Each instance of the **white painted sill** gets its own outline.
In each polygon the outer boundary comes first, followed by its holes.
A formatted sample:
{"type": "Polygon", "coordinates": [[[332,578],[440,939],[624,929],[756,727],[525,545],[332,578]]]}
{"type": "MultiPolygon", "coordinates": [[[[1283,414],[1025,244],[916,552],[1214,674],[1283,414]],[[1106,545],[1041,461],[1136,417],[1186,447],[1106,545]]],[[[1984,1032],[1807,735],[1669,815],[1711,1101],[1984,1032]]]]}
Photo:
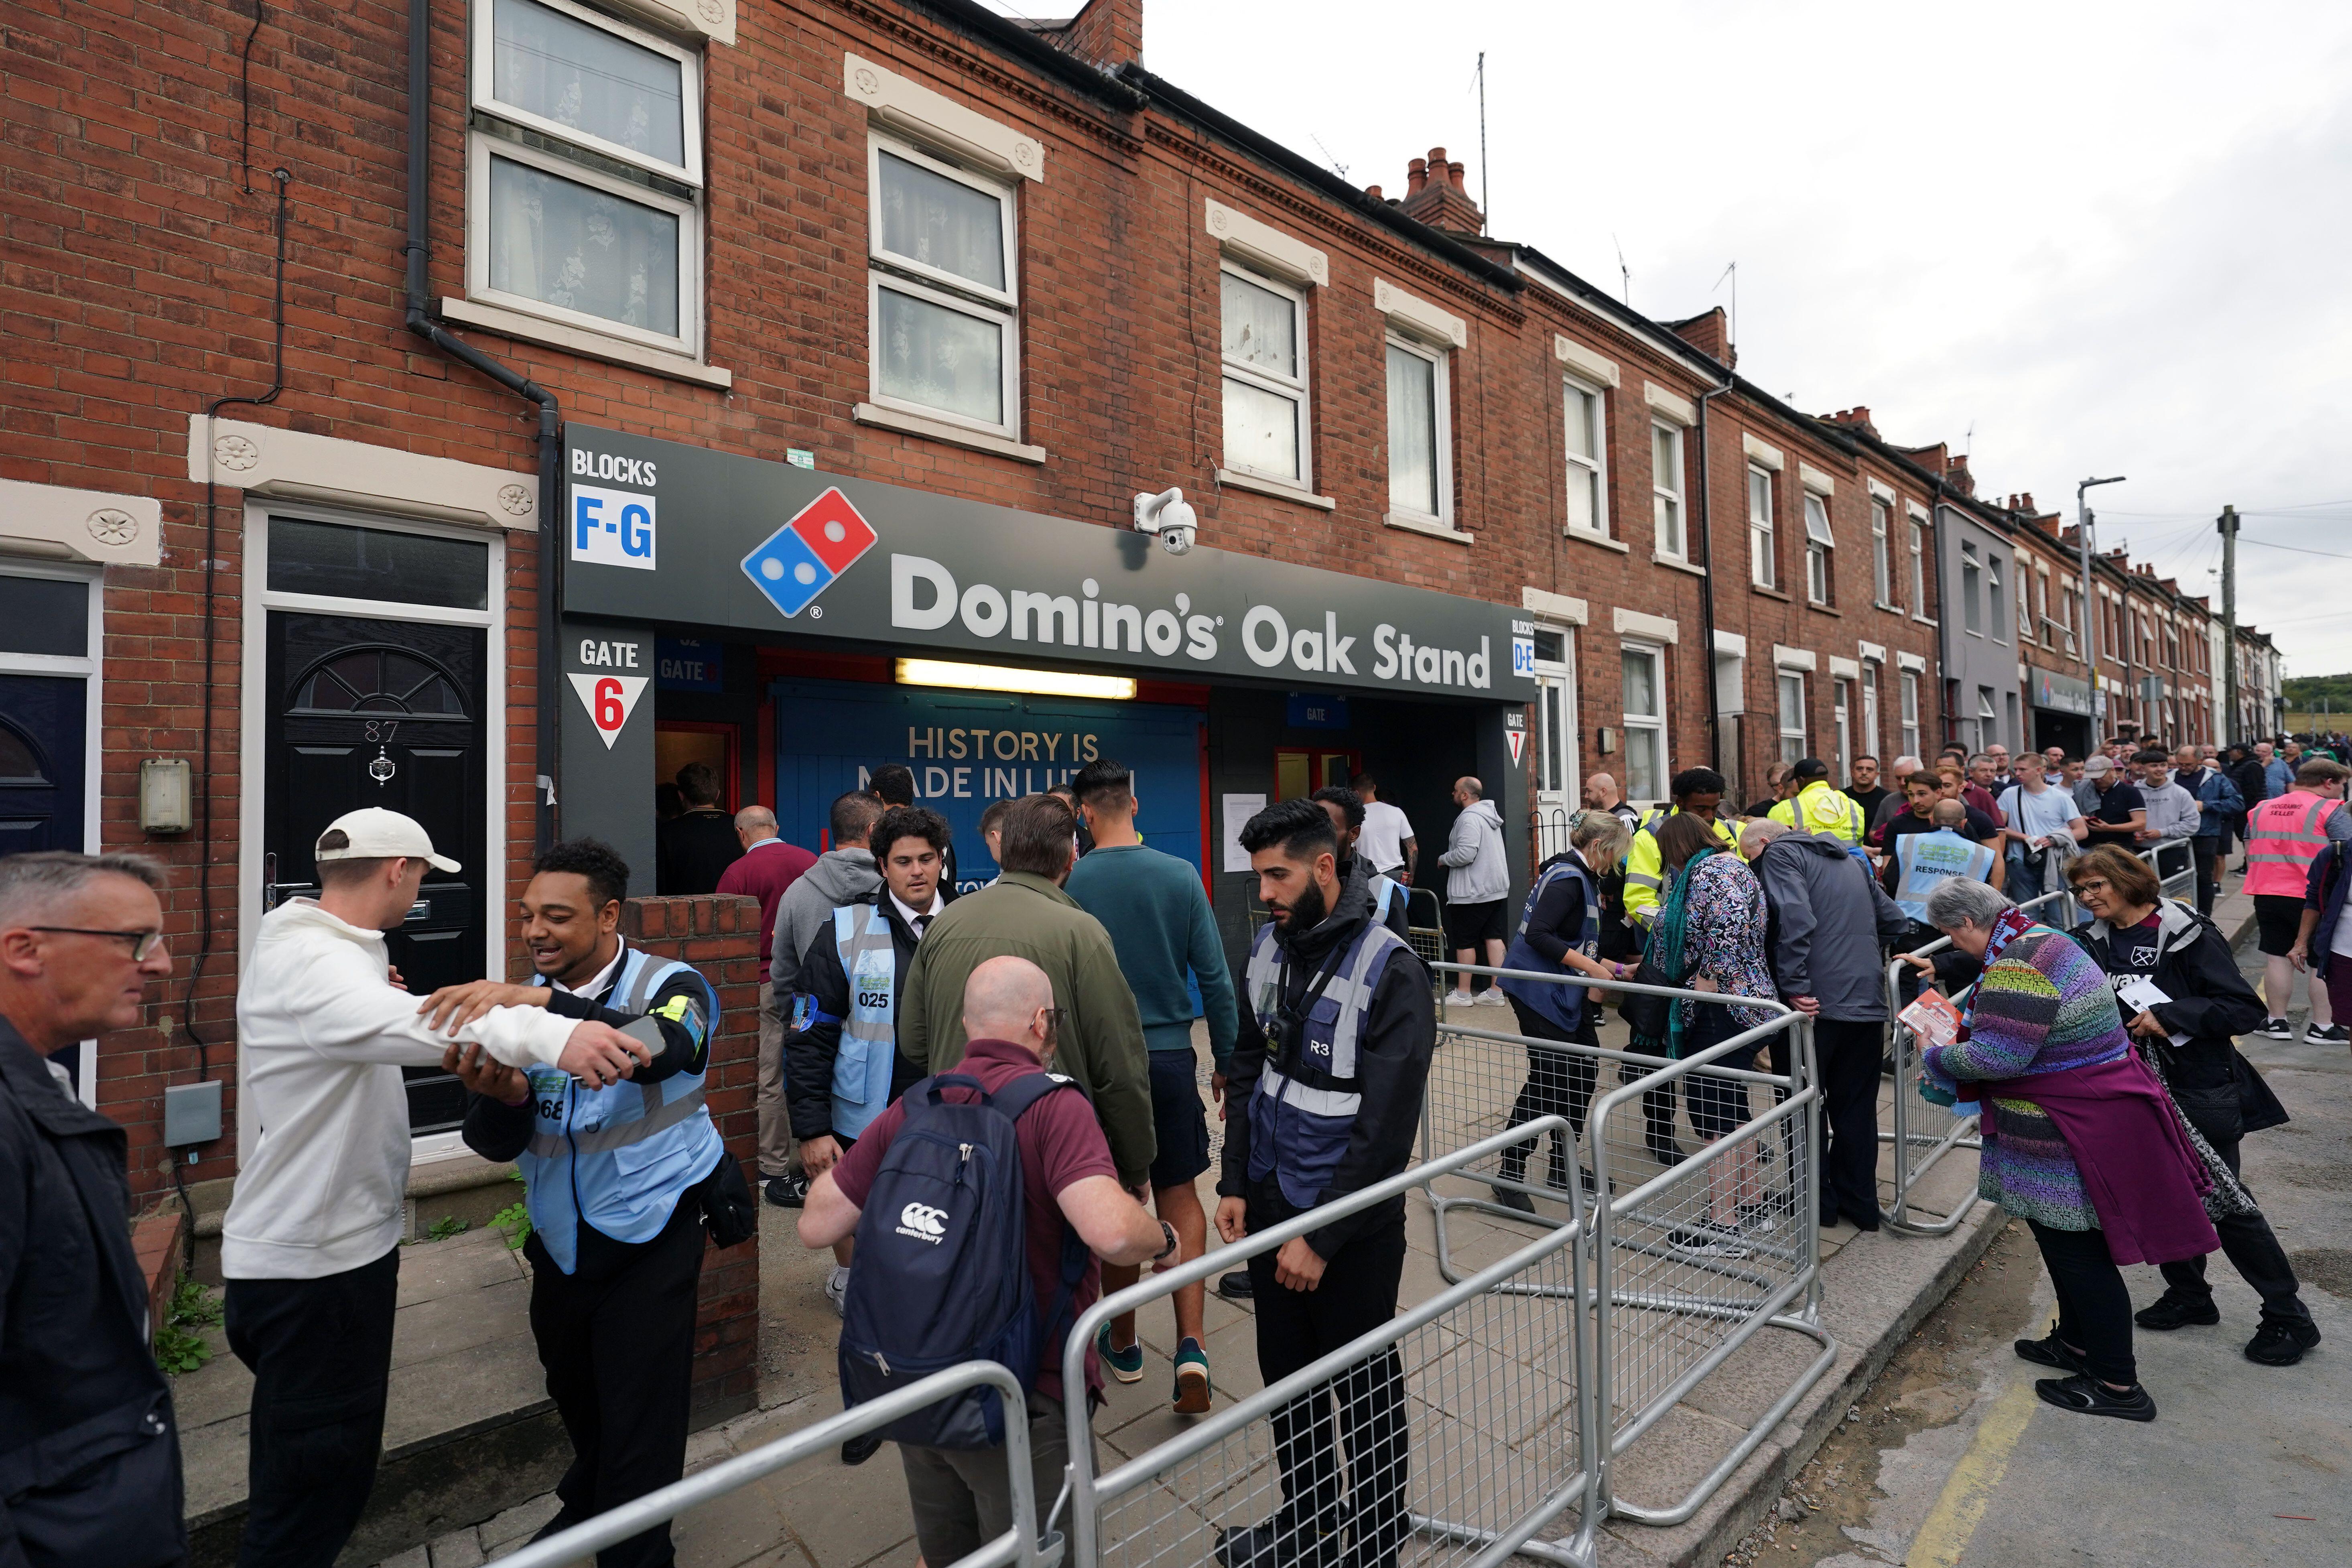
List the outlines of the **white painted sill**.
{"type": "Polygon", "coordinates": [[[588,357],[722,391],[731,389],[732,374],[725,368],[589,330],[467,300],[444,297],[439,307],[443,321],[500,333],[510,338],[569,351],[588,357]]]}
{"type": "Polygon", "coordinates": [[[1293,484],[1245,472],[1222,468],[1216,470],[1216,481],[1222,487],[1238,489],[1295,502],[1328,511],[1336,509],[1336,500],[1293,484]]]}
{"type": "Polygon", "coordinates": [[[1707,575],[1707,569],[1683,559],[1654,552],[1651,557],[1654,563],[1688,574],[1695,576],[1703,577],[1707,575]]]}
{"type": "Polygon", "coordinates": [[[1567,527],[1562,530],[1563,537],[1621,553],[1630,554],[1630,545],[1599,531],[1573,527],[1567,527]]]}
{"type": "Polygon", "coordinates": [[[1050,456],[1046,449],[907,412],[873,404],[860,403],[854,407],[853,416],[857,424],[883,427],[1027,463],[1043,465],[1050,456]]]}
{"type": "Polygon", "coordinates": [[[1385,526],[1412,531],[1465,546],[1475,543],[1474,536],[1453,528],[1441,520],[1410,512],[1391,511],[1383,515],[1382,521],[1385,526]]]}

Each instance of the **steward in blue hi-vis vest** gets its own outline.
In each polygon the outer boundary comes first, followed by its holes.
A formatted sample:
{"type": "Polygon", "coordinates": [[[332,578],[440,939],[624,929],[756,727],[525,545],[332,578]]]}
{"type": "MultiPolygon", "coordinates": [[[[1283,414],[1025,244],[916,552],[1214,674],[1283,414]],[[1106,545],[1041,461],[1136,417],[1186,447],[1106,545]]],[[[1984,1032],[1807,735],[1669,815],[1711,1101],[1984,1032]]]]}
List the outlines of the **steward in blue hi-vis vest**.
{"type": "Polygon", "coordinates": [[[1381,873],[1370,872],[1367,880],[1374,920],[1401,938],[1410,939],[1407,910],[1410,890],[1403,884],[1381,873]]]}
{"type": "MultiPolygon", "coordinates": [[[[1529,942],[1529,929],[1550,894],[1557,913],[1564,899],[1567,909],[1581,912],[1575,941],[1562,944],[1590,959],[1597,954],[1601,919],[1597,879],[1573,849],[1549,860],[1540,869],[1525,902],[1521,921],[1503,961],[1504,969],[1543,973],[1570,973],[1566,965],[1549,957],[1529,942]]],[[[1585,985],[1506,978],[1496,982],[1505,994],[1566,1030],[1575,1030],[1581,1020],[1585,999],[1585,985]]],[[[1538,926],[1540,932],[1558,941],[1557,927],[1538,926]]]]}
{"type": "Polygon", "coordinates": [[[1913,921],[1927,923],[1927,899],[1937,884],[1954,877],[1980,881],[1989,880],[1996,859],[1991,847],[1972,842],[1948,827],[1928,832],[1908,834],[1895,839],[1893,900],[1913,921]]]}
{"type": "Polygon", "coordinates": [[[589,1088],[552,1067],[535,1066],[526,1072],[533,1104],[530,1142],[519,1158],[532,1228],[551,1260],[567,1275],[576,1268],[580,1221],[615,1242],[648,1243],[665,1229],[683,1194],[710,1175],[725,1151],[705,1104],[705,1069],[718,1001],[708,981],[688,963],[654,956],[624,942],[612,984],[600,1003],[607,1015],[656,1020],[664,1045],[652,1068],[604,1089],[589,1088]]]}
{"type": "Polygon", "coordinates": [[[803,1140],[824,1135],[849,1141],[860,1136],[913,1074],[910,1063],[903,1072],[897,1045],[898,1000],[919,939],[886,887],[870,901],[837,907],[802,958],[783,1047],[785,1096],[793,1134],[803,1140]]]}

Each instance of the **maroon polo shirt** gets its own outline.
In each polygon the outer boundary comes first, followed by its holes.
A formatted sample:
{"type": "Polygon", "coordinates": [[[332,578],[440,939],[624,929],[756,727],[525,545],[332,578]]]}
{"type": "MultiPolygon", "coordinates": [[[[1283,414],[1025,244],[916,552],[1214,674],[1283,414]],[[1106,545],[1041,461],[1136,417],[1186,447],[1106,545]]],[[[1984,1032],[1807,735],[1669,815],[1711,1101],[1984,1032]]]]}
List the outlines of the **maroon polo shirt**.
{"type": "Polygon", "coordinates": [[[772,950],[773,928],[778,905],[783,893],[815,863],[815,856],[778,837],[758,843],[727,867],[714,889],[719,894],[757,897],[761,906],[760,952],[763,976],[772,950]]]}

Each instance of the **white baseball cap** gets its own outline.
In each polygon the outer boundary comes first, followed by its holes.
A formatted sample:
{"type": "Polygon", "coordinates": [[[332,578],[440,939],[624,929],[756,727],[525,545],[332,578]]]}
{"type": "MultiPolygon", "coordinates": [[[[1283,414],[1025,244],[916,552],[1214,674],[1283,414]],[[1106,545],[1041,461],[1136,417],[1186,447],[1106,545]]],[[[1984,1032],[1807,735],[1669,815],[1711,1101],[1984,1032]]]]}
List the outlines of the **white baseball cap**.
{"type": "Polygon", "coordinates": [[[321,835],[314,858],[319,861],[404,858],[422,858],[442,873],[457,873],[461,868],[459,863],[435,853],[428,835],[421,825],[409,816],[384,808],[362,808],[334,819],[321,835]],[[348,841],[343,848],[326,848],[328,836],[341,833],[348,841]]]}

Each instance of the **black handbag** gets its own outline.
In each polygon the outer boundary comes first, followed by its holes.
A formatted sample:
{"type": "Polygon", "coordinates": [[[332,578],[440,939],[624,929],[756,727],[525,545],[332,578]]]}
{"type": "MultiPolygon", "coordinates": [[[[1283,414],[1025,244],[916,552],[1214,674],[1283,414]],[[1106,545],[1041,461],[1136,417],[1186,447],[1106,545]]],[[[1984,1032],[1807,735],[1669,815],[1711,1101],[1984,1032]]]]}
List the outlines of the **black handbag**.
{"type": "Polygon", "coordinates": [[[2237,1091],[2243,1132],[2249,1133],[2284,1124],[2291,1119],[2259,1070],[2233,1047],[2231,1070],[2237,1091]]]}
{"type": "MultiPolygon", "coordinates": [[[[1622,994],[1619,1012],[1636,1038],[1644,1038],[1663,1043],[1668,1037],[1671,998],[1631,992],[1622,994]]],[[[1633,984],[1665,986],[1675,984],[1645,951],[1632,980],[1633,984]]],[[[1663,1055],[1663,1049],[1654,1054],[1663,1055]]]]}
{"type": "Polygon", "coordinates": [[[757,1209],[740,1163],[724,1153],[715,1169],[694,1188],[712,1245],[723,1249],[754,1239],[758,1233],[757,1209]]]}

